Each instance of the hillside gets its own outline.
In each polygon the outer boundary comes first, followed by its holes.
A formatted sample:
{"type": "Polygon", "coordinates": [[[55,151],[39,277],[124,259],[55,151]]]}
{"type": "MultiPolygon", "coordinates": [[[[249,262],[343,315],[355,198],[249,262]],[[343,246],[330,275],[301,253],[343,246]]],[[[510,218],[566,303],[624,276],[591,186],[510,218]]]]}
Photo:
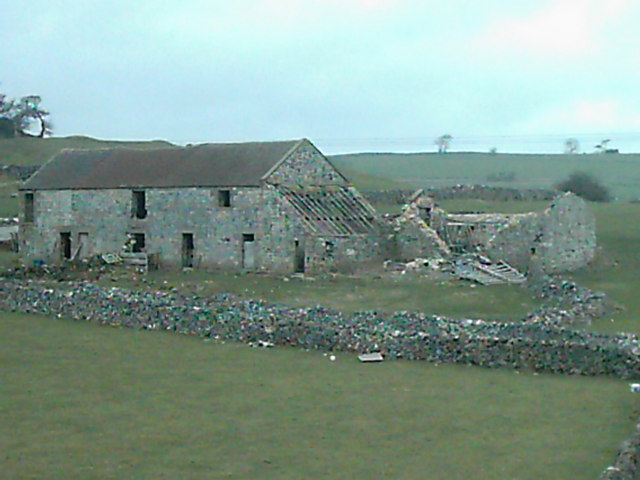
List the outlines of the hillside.
{"type": "Polygon", "coordinates": [[[171,143],[162,140],[146,141],[116,141],[100,140],[83,136],[69,136],[71,137],[36,138],[28,138],[0,139],[0,164],[27,165],[39,165],[44,163],[55,154],[64,149],[68,148],[89,149],[112,148],[116,147],[142,149],[170,147],[171,143]]]}
{"type": "Polygon", "coordinates": [[[338,168],[351,170],[411,184],[417,187],[479,183],[519,188],[530,187],[548,188],[577,170],[587,171],[597,176],[609,188],[617,199],[624,201],[640,198],[640,154],[592,154],[570,155],[459,153],[444,154],[428,153],[402,154],[382,153],[370,153],[339,155],[330,158],[338,168]],[[496,181],[501,176],[516,177],[510,181],[496,181]]]}

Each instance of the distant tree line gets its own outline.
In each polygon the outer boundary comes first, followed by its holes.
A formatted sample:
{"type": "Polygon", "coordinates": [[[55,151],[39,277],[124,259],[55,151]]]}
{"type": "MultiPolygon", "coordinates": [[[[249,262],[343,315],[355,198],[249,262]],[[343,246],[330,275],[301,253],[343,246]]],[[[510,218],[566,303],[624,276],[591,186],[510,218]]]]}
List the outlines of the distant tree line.
{"type": "Polygon", "coordinates": [[[0,138],[29,137],[43,137],[52,133],[52,125],[49,118],[50,112],[41,107],[41,97],[36,95],[30,95],[17,99],[8,98],[5,94],[0,93],[0,138]],[[35,123],[39,131],[37,134],[30,133],[30,129],[35,123]]]}

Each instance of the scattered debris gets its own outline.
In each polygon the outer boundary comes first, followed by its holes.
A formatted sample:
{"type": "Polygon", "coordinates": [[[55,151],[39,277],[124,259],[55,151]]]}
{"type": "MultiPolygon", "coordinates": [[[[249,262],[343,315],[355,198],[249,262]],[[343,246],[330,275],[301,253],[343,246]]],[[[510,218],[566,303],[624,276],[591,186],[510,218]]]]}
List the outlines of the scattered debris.
{"type": "Polygon", "coordinates": [[[374,352],[376,353],[368,353],[359,355],[358,358],[361,362],[365,363],[376,362],[380,362],[384,360],[384,359],[383,355],[379,352],[374,352]]]}

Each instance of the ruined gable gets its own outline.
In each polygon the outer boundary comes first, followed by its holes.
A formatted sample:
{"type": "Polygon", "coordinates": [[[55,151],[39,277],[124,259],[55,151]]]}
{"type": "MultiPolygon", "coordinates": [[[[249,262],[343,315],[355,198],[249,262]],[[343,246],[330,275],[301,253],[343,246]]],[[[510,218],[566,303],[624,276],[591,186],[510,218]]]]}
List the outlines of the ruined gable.
{"type": "Polygon", "coordinates": [[[346,185],[348,182],[322,154],[307,140],[302,140],[295,149],[291,152],[264,177],[267,183],[279,185],[346,185]]]}
{"type": "Polygon", "coordinates": [[[596,243],[596,228],[595,217],[585,201],[575,195],[568,193],[558,198],[541,215],[541,236],[538,256],[540,265],[545,272],[552,273],[582,268],[592,261],[595,255],[596,243]]]}
{"type": "Polygon", "coordinates": [[[520,269],[528,269],[533,263],[546,273],[556,273],[573,270],[584,267],[594,258],[596,245],[596,236],[595,217],[584,200],[569,193],[556,198],[545,211],[526,215],[498,230],[486,246],[485,251],[490,258],[503,260],[520,269]]]}

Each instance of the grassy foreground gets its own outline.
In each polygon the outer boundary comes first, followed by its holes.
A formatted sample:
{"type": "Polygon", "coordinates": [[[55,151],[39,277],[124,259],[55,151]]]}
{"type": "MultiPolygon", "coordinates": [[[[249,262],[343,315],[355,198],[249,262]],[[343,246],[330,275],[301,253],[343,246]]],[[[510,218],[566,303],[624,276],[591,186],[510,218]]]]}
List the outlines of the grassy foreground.
{"type": "Polygon", "coordinates": [[[361,365],[352,355],[338,354],[334,363],[320,353],[288,348],[258,350],[239,344],[218,344],[180,335],[120,329],[26,315],[0,314],[0,383],[3,389],[0,398],[0,467],[3,479],[159,479],[246,478],[273,479],[327,478],[460,479],[594,479],[611,462],[621,441],[631,432],[637,413],[638,400],[623,381],[605,378],[568,377],[398,361],[361,365]]]}

